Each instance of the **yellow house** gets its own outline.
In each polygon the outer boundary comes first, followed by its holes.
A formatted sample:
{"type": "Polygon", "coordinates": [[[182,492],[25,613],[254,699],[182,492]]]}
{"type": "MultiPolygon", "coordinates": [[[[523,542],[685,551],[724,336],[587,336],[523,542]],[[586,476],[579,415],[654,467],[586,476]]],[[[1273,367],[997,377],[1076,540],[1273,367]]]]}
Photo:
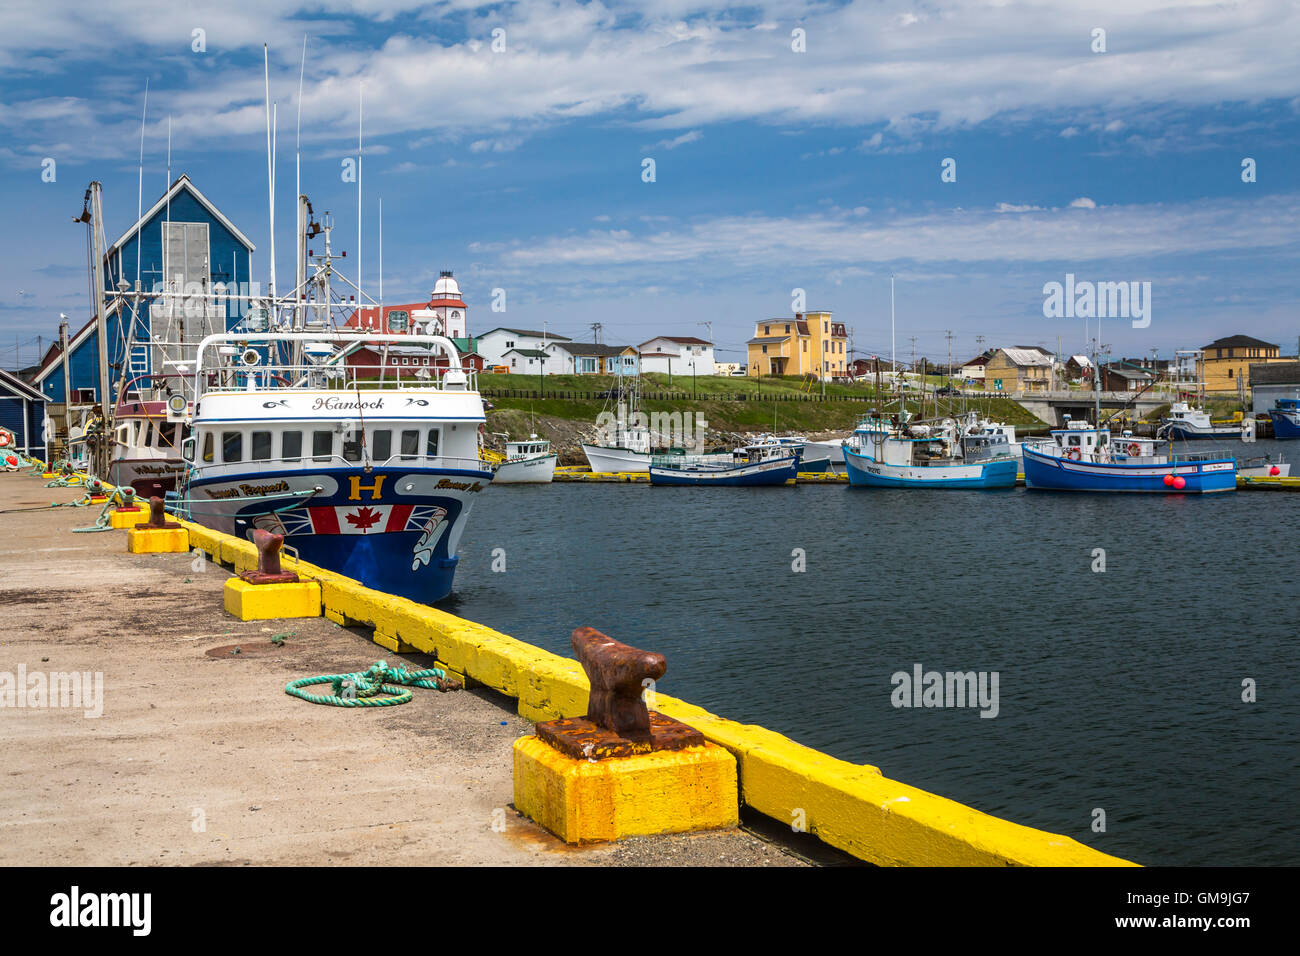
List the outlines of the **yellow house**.
{"type": "Polygon", "coordinates": [[[1199,380],[1205,383],[1206,392],[1237,392],[1240,379],[1242,388],[1249,388],[1249,368],[1251,364],[1266,364],[1289,360],[1279,355],[1280,346],[1245,335],[1233,335],[1215,341],[1202,348],[1197,370],[1199,380]]]}
{"type": "Polygon", "coordinates": [[[1053,363],[1053,354],[1039,347],[997,348],[985,365],[984,377],[985,389],[1012,392],[1041,391],[1050,388],[1053,363]]]}
{"type": "Polygon", "coordinates": [[[749,376],[772,375],[815,375],[820,378],[846,377],[848,360],[847,335],[844,324],[833,321],[831,311],[811,311],[795,314],[794,318],[776,318],[756,322],[755,337],[747,341],[748,357],[746,371],[749,376]]]}

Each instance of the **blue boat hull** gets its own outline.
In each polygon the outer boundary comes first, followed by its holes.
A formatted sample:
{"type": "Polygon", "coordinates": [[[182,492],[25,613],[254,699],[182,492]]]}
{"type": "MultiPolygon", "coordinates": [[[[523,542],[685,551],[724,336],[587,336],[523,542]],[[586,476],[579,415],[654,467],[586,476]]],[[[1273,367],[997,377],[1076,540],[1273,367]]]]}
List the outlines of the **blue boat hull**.
{"type": "Polygon", "coordinates": [[[909,477],[891,473],[891,469],[879,466],[872,460],[846,447],[844,458],[850,485],[866,487],[962,489],[994,489],[1015,487],[1019,463],[1014,458],[970,465],[948,466],[932,466],[909,471],[927,473],[922,477],[909,477]]]}
{"type": "Polygon", "coordinates": [[[273,472],[191,479],[186,495],[193,520],[244,539],[255,526],[284,535],[285,545],[296,550],[302,560],[355,579],[370,588],[427,604],[450,594],[458,559],[454,553],[475,498],[493,480],[491,471],[377,466],[369,473],[348,469],[273,472]],[[310,490],[318,485],[323,491],[303,501],[286,498],[288,492],[310,490]]]}
{"type": "Polygon", "coordinates": [[[655,485],[710,487],[755,487],[784,485],[797,477],[798,458],[792,458],[776,463],[778,467],[741,466],[728,470],[704,472],[650,466],[650,482],[655,485]]]}
{"type": "Polygon", "coordinates": [[[1195,494],[1234,491],[1236,487],[1235,461],[1231,459],[1163,464],[1085,463],[1040,454],[1027,448],[1024,452],[1024,471],[1027,488],[1043,490],[1178,494],[1195,494]],[[1164,483],[1165,474],[1173,474],[1185,480],[1185,486],[1178,490],[1164,483]]]}
{"type": "Polygon", "coordinates": [[[1270,417],[1273,423],[1274,437],[1280,440],[1300,439],[1300,421],[1286,414],[1275,411],[1270,411],[1270,417]]]}

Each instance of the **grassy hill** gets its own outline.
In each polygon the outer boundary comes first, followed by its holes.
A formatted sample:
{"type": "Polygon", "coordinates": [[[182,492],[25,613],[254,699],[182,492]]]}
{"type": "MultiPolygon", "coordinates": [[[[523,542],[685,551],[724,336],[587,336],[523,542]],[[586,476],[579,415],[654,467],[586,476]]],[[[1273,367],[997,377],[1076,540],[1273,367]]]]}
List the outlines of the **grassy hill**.
{"type": "MultiPolygon", "coordinates": [[[[670,388],[667,375],[642,375],[642,409],[647,412],[690,413],[707,421],[710,436],[725,444],[730,436],[761,431],[796,432],[818,438],[848,434],[863,415],[876,408],[876,396],[871,385],[827,383],[825,401],[819,384],[806,392],[798,378],[764,378],[761,382],[739,377],[701,376],[693,383],[676,375],[670,388]]],[[[619,384],[613,376],[546,376],[543,384],[535,376],[483,375],[478,378],[481,393],[495,406],[488,414],[488,432],[524,437],[532,430],[554,442],[565,463],[586,463],[577,444],[593,432],[600,412],[614,410],[614,401],[597,396],[619,384]]],[[[1009,398],[938,397],[938,415],[957,415],[967,409],[1017,426],[1022,431],[1044,430],[1047,426],[1009,398]]],[[[935,417],[935,397],[929,396],[922,411],[918,399],[908,399],[907,406],[914,414],[935,417]]],[[[882,396],[886,412],[892,411],[891,396],[882,396]]]]}

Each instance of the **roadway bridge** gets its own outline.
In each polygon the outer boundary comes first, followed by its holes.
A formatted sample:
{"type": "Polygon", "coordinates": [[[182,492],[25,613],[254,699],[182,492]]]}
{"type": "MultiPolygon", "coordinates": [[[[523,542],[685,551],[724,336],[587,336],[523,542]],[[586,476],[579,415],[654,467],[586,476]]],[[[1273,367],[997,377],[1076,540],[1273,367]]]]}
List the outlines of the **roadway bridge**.
{"type": "MultiPolygon", "coordinates": [[[[1055,426],[1064,425],[1064,415],[1070,415],[1074,420],[1083,419],[1092,420],[1095,400],[1094,392],[1081,390],[1013,392],[1000,392],[986,393],[1011,398],[1041,420],[1055,426]]],[[[1134,392],[1118,391],[1103,391],[1100,396],[1103,416],[1127,407],[1131,418],[1142,417],[1168,403],[1168,397],[1148,392],[1134,399],[1134,392]]]]}

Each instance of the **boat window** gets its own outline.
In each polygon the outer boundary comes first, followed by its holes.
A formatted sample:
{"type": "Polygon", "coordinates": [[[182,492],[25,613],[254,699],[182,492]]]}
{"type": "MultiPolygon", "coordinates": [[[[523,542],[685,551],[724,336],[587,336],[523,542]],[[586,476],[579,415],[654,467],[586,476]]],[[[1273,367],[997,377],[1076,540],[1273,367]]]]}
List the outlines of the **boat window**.
{"type": "Polygon", "coordinates": [[[371,444],[374,460],[382,462],[387,460],[391,455],[391,430],[386,429],[373,431],[371,438],[371,444]]]}
{"type": "Polygon", "coordinates": [[[235,431],[231,432],[223,432],[223,463],[238,462],[242,460],[242,432],[235,431]]]}
{"type": "Polygon", "coordinates": [[[438,457],[439,451],[439,437],[440,431],[436,428],[431,428],[428,433],[426,448],[426,455],[429,459],[438,457]]]}
{"type": "Polygon", "coordinates": [[[176,422],[161,422],[158,426],[160,439],[163,445],[170,447],[175,445],[176,422]]]}
{"type": "Polygon", "coordinates": [[[271,458],[272,443],[271,432],[267,431],[255,431],[251,433],[250,452],[250,460],[257,461],[265,461],[271,458]]]}
{"type": "Polygon", "coordinates": [[[1078,435],[1069,436],[1069,445],[1078,447],[1080,444],[1080,439],[1078,435]]]}
{"type": "Polygon", "coordinates": [[[401,434],[401,453],[400,457],[403,459],[414,459],[418,457],[419,449],[419,430],[404,430],[401,434]]]}
{"type": "Polygon", "coordinates": [[[301,459],[302,445],[302,433],[299,431],[286,431],[282,437],[282,458],[287,461],[297,461],[301,459]]]}
{"type": "Polygon", "coordinates": [[[359,462],[362,458],[362,447],[360,439],[345,439],[343,442],[343,457],[346,461],[353,462],[359,462]]]}
{"type": "Polygon", "coordinates": [[[204,437],[202,460],[209,463],[213,462],[213,450],[214,442],[212,433],[207,433],[204,437]]]}
{"type": "Polygon", "coordinates": [[[333,432],[329,430],[315,430],[313,434],[313,441],[312,445],[313,459],[319,461],[328,461],[333,453],[333,432]]]}

